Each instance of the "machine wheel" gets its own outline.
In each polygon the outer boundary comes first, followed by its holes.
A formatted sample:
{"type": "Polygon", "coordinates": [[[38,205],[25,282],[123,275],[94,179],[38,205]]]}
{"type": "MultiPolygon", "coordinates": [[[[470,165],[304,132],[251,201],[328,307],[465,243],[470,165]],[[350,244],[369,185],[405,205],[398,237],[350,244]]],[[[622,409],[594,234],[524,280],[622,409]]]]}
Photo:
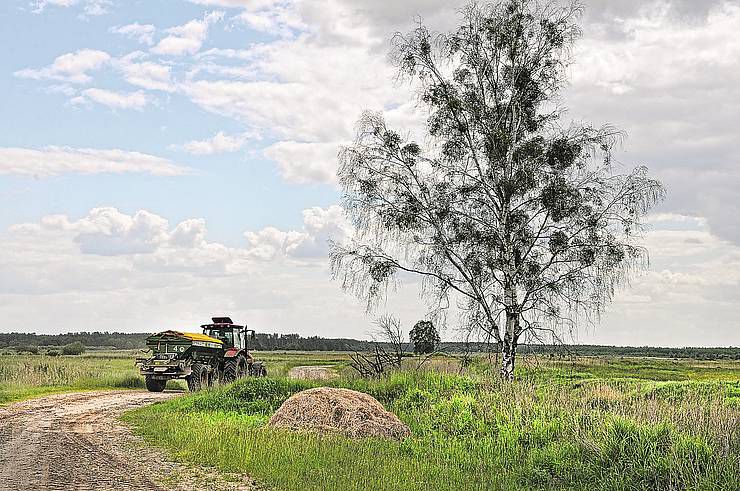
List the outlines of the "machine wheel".
{"type": "Polygon", "coordinates": [[[247,372],[247,364],[246,359],[242,356],[237,356],[237,357],[230,359],[225,362],[224,367],[222,382],[226,384],[233,382],[237,379],[243,377],[247,372]]]}
{"type": "Polygon", "coordinates": [[[187,382],[189,391],[194,392],[208,387],[209,383],[209,375],[207,366],[199,363],[194,363],[191,368],[191,375],[187,377],[187,382]]]}
{"type": "Polygon", "coordinates": [[[249,371],[250,376],[259,377],[263,377],[267,376],[267,371],[266,367],[260,362],[258,362],[251,365],[249,371]]]}
{"type": "Polygon", "coordinates": [[[162,392],[165,388],[167,380],[163,380],[153,379],[152,376],[147,375],[145,378],[145,383],[146,387],[149,392],[162,392]]]}

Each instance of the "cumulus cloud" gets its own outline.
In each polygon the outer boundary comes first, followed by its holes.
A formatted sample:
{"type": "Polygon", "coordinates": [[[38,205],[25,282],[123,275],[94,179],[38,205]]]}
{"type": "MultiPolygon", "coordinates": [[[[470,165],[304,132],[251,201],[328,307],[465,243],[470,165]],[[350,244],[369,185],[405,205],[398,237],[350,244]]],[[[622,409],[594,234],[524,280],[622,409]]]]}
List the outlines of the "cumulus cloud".
{"type": "Polygon", "coordinates": [[[224,16],[224,12],[212,12],[207,14],[201,19],[194,19],[185,24],[167,29],[168,36],[160,40],[151,50],[153,53],[161,55],[180,56],[187,54],[193,54],[199,51],[207,36],[208,30],[211,25],[222,20],[224,16]]]}
{"type": "Polygon", "coordinates": [[[340,143],[336,142],[323,143],[309,142],[311,143],[288,141],[282,141],[265,148],[264,154],[277,163],[283,178],[289,182],[302,183],[327,183],[336,181],[336,162],[340,143]]]}
{"type": "Polygon", "coordinates": [[[153,37],[156,30],[156,26],[149,24],[140,24],[136,22],[128,25],[114,27],[110,28],[110,32],[120,34],[132,39],[133,39],[142,44],[153,45],[153,37]]]}
{"type": "Polygon", "coordinates": [[[150,99],[143,91],[129,92],[119,92],[96,88],[91,88],[83,91],[80,95],[70,100],[71,104],[84,104],[92,102],[106,106],[112,109],[133,109],[140,110],[147,105],[150,99]]]}
{"type": "Polygon", "coordinates": [[[299,259],[307,259],[326,258],[328,251],[328,243],[330,239],[341,242],[348,237],[351,232],[351,228],[341,207],[333,205],[325,209],[318,207],[314,207],[303,211],[303,219],[304,225],[302,231],[283,231],[273,227],[267,227],[256,232],[248,232],[244,234],[247,240],[247,251],[253,257],[264,260],[274,259],[284,257],[299,259]]]}
{"type": "Polygon", "coordinates": [[[189,153],[195,155],[208,155],[233,152],[240,150],[250,139],[258,138],[257,134],[250,132],[246,132],[234,135],[226,135],[222,130],[210,138],[203,140],[196,140],[188,142],[183,145],[184,150],[189,153]]]}
{"type": "Polygon", "coordinates": [[[52,64],[46,67],[38,69],[24,69],[14,73],[17,77],[41,80],[47,79],[65,82],[82,84],[90,82],[93,79],[89,76],[88,72],[94,71],[110,61],[111,57],[108,53],[102,51],[90,49],[82,49],[75,52],[62,55],[56,58],[52,64]]]}
{"type": "Polygon", "coordinates": [[[624,151],[616,157],[627,165],[646,164],[666,185],[669,197],[661,209],[674,213],[703,216],[718,236],[740,243],[740,226],[734,218],[740,211],[740,176],[737,171],[740,166],[735,150],[735,116],[740,109],[740,43],[736,34],[740,23],[740,5],[733,2],[681,2],[612,2],[605,8],[618,18],[602,15],[597,7],[592,7],[588,18],[596,20],[585,24],[585,34],[576,51],[572,75],[573,83],[566,93],[564,101],[574,119],[613,124],[627,132],[624,151]]]}
{"type": "Polygon", "coordinates": [[[5,147],[0,147],[0,174],[11,174],[41,177],[46,177],[72,173],[76,174],[125,173],[141,173],[159,176],[176,176],[188,174],[190,170],[166,159],[147,154],[116,149],[105,150],[101,149],[79,148],[51,146],[40,149],[5,147]]]}

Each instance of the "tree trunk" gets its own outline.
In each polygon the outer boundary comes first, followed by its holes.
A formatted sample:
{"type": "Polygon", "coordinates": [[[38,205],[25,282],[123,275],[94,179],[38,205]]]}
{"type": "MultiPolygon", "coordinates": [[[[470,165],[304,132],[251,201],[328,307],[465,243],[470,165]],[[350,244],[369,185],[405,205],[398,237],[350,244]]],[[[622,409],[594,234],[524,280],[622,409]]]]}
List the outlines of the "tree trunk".
{"type": "Polygon", "coordinates": [[[515,362],[517,343],[517,339],[519,320],[519,314],[515,313],[507,313],[506,325],[506,329],[502,343],[502,362],[500,371],[501,375],[505,380],[512,381],[514,377],[515,362]]]}

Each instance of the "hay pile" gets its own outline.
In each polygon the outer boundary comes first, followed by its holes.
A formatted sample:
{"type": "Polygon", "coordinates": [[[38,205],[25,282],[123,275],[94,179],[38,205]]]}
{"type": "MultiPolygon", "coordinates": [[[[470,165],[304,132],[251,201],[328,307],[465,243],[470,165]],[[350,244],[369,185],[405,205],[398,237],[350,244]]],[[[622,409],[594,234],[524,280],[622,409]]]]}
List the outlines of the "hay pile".
{"type": "Polygon", "coordinates": [[[379,402],[368,394],[341,388],[318,387],[297,393],[286,400],[269,421],[269,426],[299,430],[310,430],[322,432],[337,432],[353,438],[374,437],[401,439],[410,435],[410,429],[392,413],[385,410],[379,402]]]}

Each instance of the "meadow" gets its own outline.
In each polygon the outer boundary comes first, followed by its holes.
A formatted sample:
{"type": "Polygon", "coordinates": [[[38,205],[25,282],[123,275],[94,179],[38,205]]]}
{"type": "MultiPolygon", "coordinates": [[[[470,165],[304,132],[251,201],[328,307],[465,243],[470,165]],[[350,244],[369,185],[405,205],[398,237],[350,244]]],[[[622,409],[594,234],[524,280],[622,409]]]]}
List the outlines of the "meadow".
{"type": "Polygon", "coordinates": [[[268,488],[285,490],[332,489],[424,490],[429,489],[681,489],[740,490],[740,366],[737,361],[704,361],[634,358],[524,359],[517,382],[501,383],[485,357],[474,358],[469,366],[461,370],[458,358],[442,356],[419,368],[413,358],[403,370],[375,381],[353,377],[346,353],[275,353],[259,354],[267,361],[271,376],[266,379],[249,379],[129,412],[123,418],[152,444],[166,449],[177,460],[216,467],[225,472],[246,472],[268,488]],[[295,392],[319,385],[346,387],[370,393],[411,427],[412,436],[401,442],[372,439],[352,440],[336,435],[295,433],[267,428],[265,423],[281,403],[295,392]],[[299,365],[333,365],[342,377],[331,381],[316,382],[284,378],[290,368],[299,365]]]}
{"type": "MultiPolygon", "coordinates": [[[[63,392],[103,389],[144,389],[144,382],[133,362],[138,351],[133,350],[104,351],[89,351],[82,355],[70,356],[50,356],[42,354],[17,354],[7,351],[0,354],[0,405],[29,398],[63,392]]],[[[172,381],[167,387],[184,389],[184,384],[172,381]]]]}

